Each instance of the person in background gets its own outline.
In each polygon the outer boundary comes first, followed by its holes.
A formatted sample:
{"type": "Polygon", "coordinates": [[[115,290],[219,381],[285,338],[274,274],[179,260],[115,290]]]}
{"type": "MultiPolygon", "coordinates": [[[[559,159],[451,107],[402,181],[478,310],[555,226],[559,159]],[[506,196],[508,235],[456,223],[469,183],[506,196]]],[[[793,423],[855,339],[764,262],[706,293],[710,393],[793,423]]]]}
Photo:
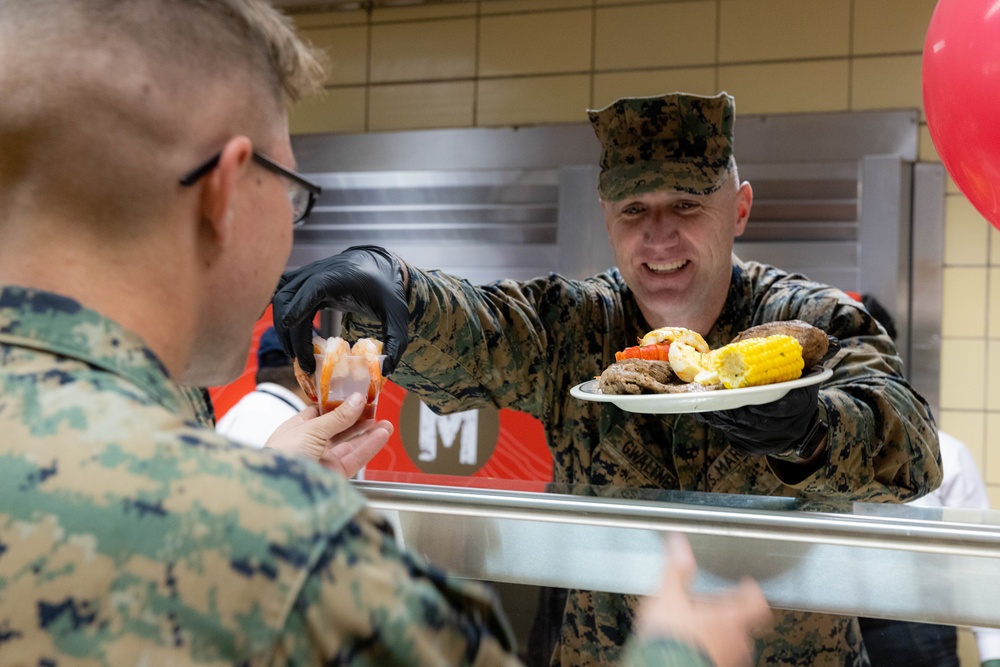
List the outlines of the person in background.
{"type": "MultiPolygon", "coordinates": [[[[327,415],[308,408],[281,426],[261,451],[238,446],[205,426],[187,388],[223,384],[242,372],[254,323],[273,292],[290,251],[293,225],[306,217],[319,189],[294,172],[285,103],[322,84],[326,76],[315,56],[266,0],[0,0],[0,372],[0,665],[495,665],[515,662],[508,626],[489,588],[442,572],[399,548],[389,529],[346,479],[386,443],[392,427],[384,421],[357,428],[365,397],[357,396],[327,415]]],[[[734,667],[749,660],[752,633],[769,615],[759,588],[751,583],[707,601],[687,592],[694,562],[674,546],[662,589],[639,618],[633,663],[734,667]]]]}
{"type": "Polygon", "coordinates": [[[296,380],[291,360],[283,351],[273,327],[269,327],[260,336],[257,354],[256,388],[244,396],[223,415],[216,427],[217,432],[235,442],[254,447],[264,447],[268,439],[282,423],[306,409],[307,398],[296,380]]]}
{"type": "MultiPolygon", "coordinates": [[[[859,618],[861,631],[873,667],[959,667],[957,627],[889,619],[859,618]]],[[[944,479],[940,487],[926,496],[910,502],[912,506],[990,510],[990,505],[984,482],[971,454],[960,440],[944,432],[939,432],[940,447],[944,479]]],[[[1000,667],[1000,629],[973,627],[972,631],[976,641],[981,667],[1000,667]]]]}
{"type": "MultiPolygon", "coordinates": [[[[957,652],[957,629],[953,626],[945,626],[896,621],[882,621],[874,619],[861,619],[863,637],[874,667],[942,667],[959,664],[957,652]]],[[[984,481],[972,455],[962,441],[944,432],[939,432],[940,446],[944,478],[939,488],[925,496],[910,502],[912,506],[990,510],[990,502],[984,481]]],[[[1000,629],[979,627],[972,627],[982,667],[1000,667],[1000,629]]]]}
{"type": "MultiPolygon", "coordinates": [[[[921,496],[941,483],[936,426],[927,404],[904,379],[896,349],[872,317],[841,291],[764,264],[741,261],[733,255],[734,241],[748,225],[753,199],[752,185],[740,180],[733,150],[734,99],[725,93],[709,97],[678,93],[648,98],[624,98],[589,115],[601,145],[600,205],[618,268],[585,280],[571,280],[555,274],[523,282],[506,280],[478,287],[444,273],[419,269],[382,247],[358,246],[286,274],[273,300],[275,326],[284,347],[307,370],[313,369],[310,324],[317,310],[329,307],[345,313],[344,327],[351,335],[381,335],[395,381],[440,413],[493,406],[524,411],[542,421],[554,457],[555,483],[898,502],[921,496]],[[570,396],[571,387],[601,374],[618,352],[652,329],[667,326],[693,328],[715,349],[754,324],[801,319],[840,339],[841,349],[825,364],[834,374],[825,384],[793,389],[776,402],[721,412],[672,415],[636,414],[570,396]]],[[[776,610],[774,628],[759,641],[758,665],[842,667],[867,663],[855,618],[776,610]]],[[[551,655],[551,664],[582,667],[615,663],[634,616],[635,597],[574,589],[555,622],[561,623],[559,643],[551,655]]]]}
{"type": "MultiPolygon", "coordinates": [[[[920,623],[890,619],[860,618],[861,631],[873,667],[959,667],[957,628],[953,626],[920,623]]],[[[938,431],[943,475],[942,484],[929,494],[909,502],[911,506],[990,510],[990,502],[984,481],[972,455],[963,442],[943,431],[938,431]]],[[[1000,629],[972,627],[982,667],[1000,667],[1000,629]]],[[[895,341],[897,333],[894,318],[872,294],[847,293],[861,302],[895,341]]]]}

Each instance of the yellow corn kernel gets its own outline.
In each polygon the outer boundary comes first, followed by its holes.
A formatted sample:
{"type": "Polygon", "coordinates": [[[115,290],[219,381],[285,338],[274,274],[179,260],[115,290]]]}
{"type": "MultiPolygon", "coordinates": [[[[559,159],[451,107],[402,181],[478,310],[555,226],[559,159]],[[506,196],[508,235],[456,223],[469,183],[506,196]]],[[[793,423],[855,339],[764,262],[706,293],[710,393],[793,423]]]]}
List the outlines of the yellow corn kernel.
{"type": "Polygon", "coordinates": [[[756,386],[798,379],[801,375],[804,364],[801,345],[794,337],[786,335],[772,335],[767,337],[750,339],[727,345],[713,352],[711,359],[722,383],[728,389],[756,386]]]}

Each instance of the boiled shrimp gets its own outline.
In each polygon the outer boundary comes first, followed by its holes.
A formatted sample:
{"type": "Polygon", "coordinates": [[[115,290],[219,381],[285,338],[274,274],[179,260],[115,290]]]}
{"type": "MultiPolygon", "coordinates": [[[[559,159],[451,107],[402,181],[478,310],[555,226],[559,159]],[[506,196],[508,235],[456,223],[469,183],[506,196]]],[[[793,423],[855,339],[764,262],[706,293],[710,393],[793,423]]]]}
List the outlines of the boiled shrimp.
{"type": "Polygon", "coordinates": [[[320,377],[319,398],[320,406],[327,402],[329,395],[330,384],[336,367],[343,356],[350,354],[350,348],[347,342],[343,339],[339,337],[332,337],[326,340],[325,350],[322,352],[323,356],[323,360],[320,377]]]}
{"type": "Polygon", "coordinates": [[[296,358],[293,362],[293,368],[295,377],[299,385],[311,402],[317,403],[316,389],[313,374],[305,373],[301,368],[296,358]]]}
{"type": "Polygon", "coordinates": [[[370,403],[375,400],[385,381],[381,373],[381,364],[378,358],[382,351],[382,342],[371,338],[360,338],[354,345],[351,350],[352,355],[365,357],[367,363],[368,373],[370,380],[367,397],[367,402],[370,403]]]}
{"type": "MultiPolygon", "coordinates": [[[[317,403],[317,394],[314,375],[305,372],[300,366],[296,358],[293,362],[293,367],[294,375],[300,387],[312,403],[317,403]]],[[[323,354],[326,343],[325,339],[320,337],[314,336],[312,340],[313,350],[313,355],[319,355],[323,354]]]]}

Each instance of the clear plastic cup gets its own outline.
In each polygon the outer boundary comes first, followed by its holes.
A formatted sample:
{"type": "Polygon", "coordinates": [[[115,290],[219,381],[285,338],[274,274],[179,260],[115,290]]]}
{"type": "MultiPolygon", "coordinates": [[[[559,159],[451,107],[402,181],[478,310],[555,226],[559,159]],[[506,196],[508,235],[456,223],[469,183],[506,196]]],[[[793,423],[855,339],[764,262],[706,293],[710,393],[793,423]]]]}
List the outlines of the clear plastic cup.
{"type": "Polygon", "coordinates": [[[366,405],[359,420],[374,420],[378,398],[383,382],[381,373],[386,355],[377,355],[377,377],[370,369],[368,360],[365,356],[349,355],[342,355],[333,367],[329,380],[329,388],[325,401],[323,400],[322,383],[322,372],[324,355],[315,355],[316,368],[313,379],[321,415],[334,410],[355,392],[366,398],[366,405]]]}

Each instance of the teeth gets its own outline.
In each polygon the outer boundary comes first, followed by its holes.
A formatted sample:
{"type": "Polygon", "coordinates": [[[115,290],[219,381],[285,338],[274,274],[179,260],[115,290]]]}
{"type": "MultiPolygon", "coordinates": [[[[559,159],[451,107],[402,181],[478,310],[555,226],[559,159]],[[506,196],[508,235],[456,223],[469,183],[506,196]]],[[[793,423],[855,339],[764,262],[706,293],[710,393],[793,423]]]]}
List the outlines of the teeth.
{"type": "Polygon", "coordinates": [[[648,263],[647,266],[650,270],[659,272],[672,271],[683,267],[687,263],[687,259],[667,264],[658,264],[648,263]]]}

